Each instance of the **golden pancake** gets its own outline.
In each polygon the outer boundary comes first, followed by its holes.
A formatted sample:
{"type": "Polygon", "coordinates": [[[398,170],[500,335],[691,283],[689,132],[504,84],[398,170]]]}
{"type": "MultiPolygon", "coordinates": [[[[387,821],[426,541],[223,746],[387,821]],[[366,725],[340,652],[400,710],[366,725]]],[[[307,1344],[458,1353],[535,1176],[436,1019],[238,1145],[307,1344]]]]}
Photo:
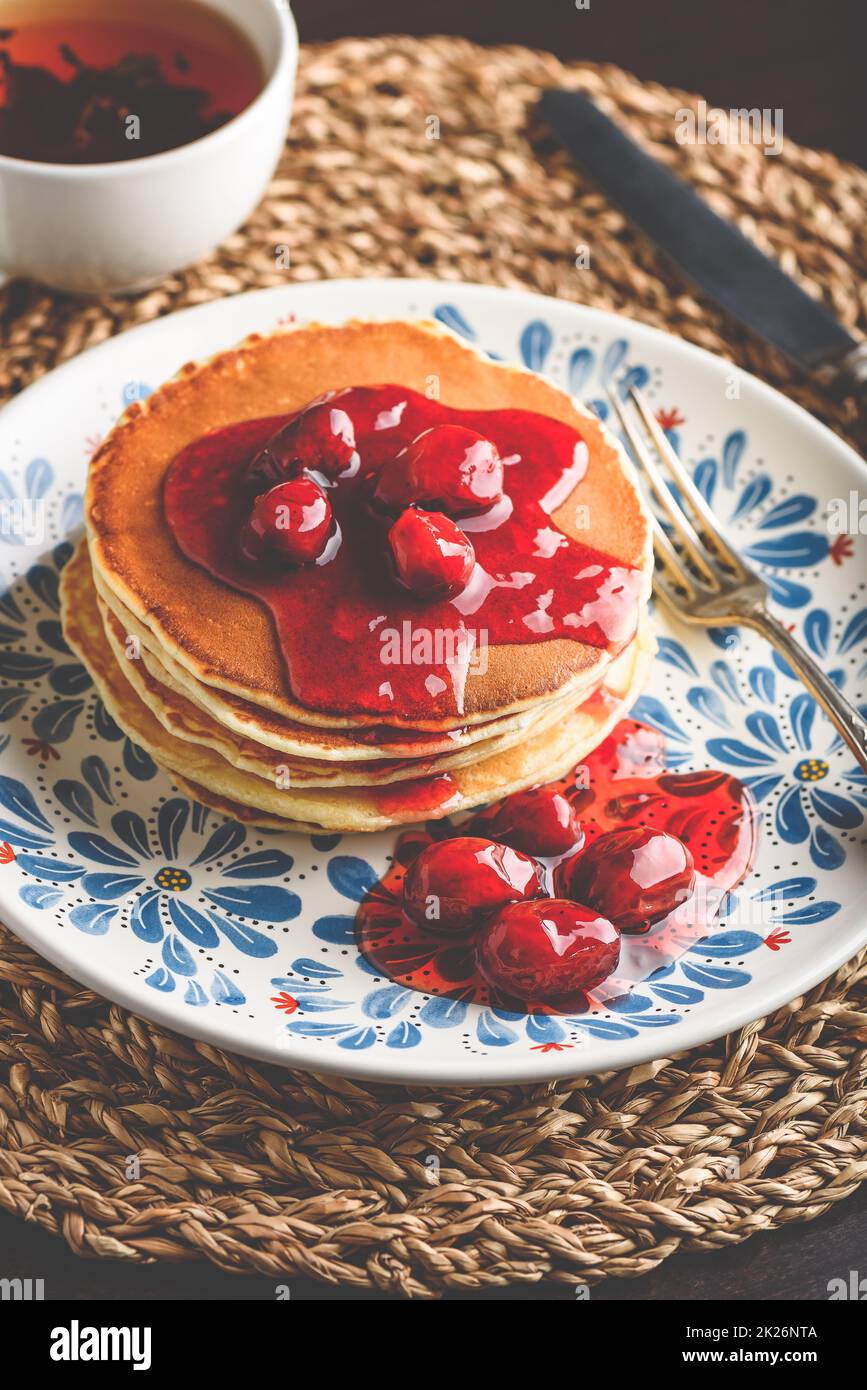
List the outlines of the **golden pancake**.
{"type": "MultiPolygon", "coordinates": [[[[649,593],[652,559],[650,527],[629,462],[599,421],[549,382],[523,369],[496,364],[437,325],[404,322],[352,323],[339,326],[305,325],[265,338],[256,338],[199,366],[191,364],[143,403],[132,405],[92,460],[86,510],[92,558],[101,591],[112,593],[154,636],[157,648],[201,683],[307,725],[334,727],[382,723],[382,713],[343,707],[348,696],[335,681],[333,708],[311,710],[294,698],[270,615],[261,602],[220,582],[180,553],[163,515],[161,489],[166,469],[179,452],[209,430],[247,420],[294,412],[327,390],[392,381],[422,393],[435,377],[443,404],[469,410],[531,410],[579,430],[590,453],[586,473],[571,495],[552,514],[553,523],[576,541],[589,539],[577,505],[590,516],[592,545],[643,576],[643,602],[649,593]]],[[[487,671],[466,683],[464,711],[452,720],[389,717],[389,723],[432,729],[483,722],[596,683],[611,662],[610,652],[576,640],[558,639],[489,647],[487,671]]]]}
{"type": "MultiPolygon", "coordinates": [[[[339,762],[376,762],[384,756],[399,758],[426,758],[463,749],[495,736],[520,737],[546,708],[553,712],[565,703],[562,694],[520,712],[442,732],[370,728],[355,730],[348,725],[336,730],[286,719],[260,706],[195,680],[188,670],[160,648],[152,631],[137,620],[93,573],[101,608],[111,613],[125,639],[134,638],[146,669],[160,682],[196,705],[225,729],[292,757],[339,762]]],[[[584,688],[572,688],[565,700],[580,698],[584,688]]]]}
{"type": "MultiPolygon", "coordinates": [[[[491,737],[470,748],[401,759],[380,758],[375,762],[349,762],[295,756],[280,752],[225,728],[175,686],[170,676],[155,658],[142,654],[139,660],[128,658],[124,631],[113,614],[105,610],[97,595],[97,603],[106,636],[121,670],[143,703],[152,711],[166,730],[182,740],[211,747],[234,766],[274,783],[279,778],[286,778],[292,786],[341,786],[386,784],[452,770],[505,749],[521,739],[540,732],[568,710],[562,700],[545,706],[508,734],[491,737]]],[[[81,562],[82,548],[69,563],[76,566],[81,562]]]]}
{"type": "Polygon", "coordinates": [[[603,690],[539,734],[454,772],[396,786],[311,789],[280,787],[228,763],[214,748],[184,741],[168,731],[136,693],[106,637],[84,549],[65,568],[61,579],[62,616],[67,640],[88,668],[108,712],[125,732],[199,799],[232,816],[261,825],[288,829],[317,828],[345,831],[373,831],[435,815],[454,814],[540,782],[561,776],[601,741],[642,690],[652,659],[653,641],[645,631],[611,664],[603,690]]]}

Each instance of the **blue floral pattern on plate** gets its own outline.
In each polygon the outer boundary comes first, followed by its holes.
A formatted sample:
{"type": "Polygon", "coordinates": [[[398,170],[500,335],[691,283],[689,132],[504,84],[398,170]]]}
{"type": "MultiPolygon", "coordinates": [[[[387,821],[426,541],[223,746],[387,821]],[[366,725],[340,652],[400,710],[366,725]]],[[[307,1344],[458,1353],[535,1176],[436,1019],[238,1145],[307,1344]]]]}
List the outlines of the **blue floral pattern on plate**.
{"type": "MultiPolygon", "coordinates": [[[[521,1054],[511,1072],[527,1078],[610,1065],[678,1047],[687,1016],[714,1018],[706,1037],[727,1027],[724,999],[756,996],[755,1014],[776,970],[845,916],[863,884],[867,781],[792,673],[757,638],[726,629],[691,637],[661,618],[656,676],[633,713],[666,733],[672,767],[724,766],[748,782],[763,812],[765,841],[755,873],[727,903],[718,929],[621,998],[577,1016],[529,1015],[479,1007],[467,999],[426,996],[376,976],[354,948],[353,910],[385,868],[394,837],[285,836],[244,828],[188,800],[114,724],[63,638],[58,615],[58,574],[72,550],[65,536],[80,518],[85,457],[120,408],[145,397],[166,369],[156,348],[135,353],[120,340],[99,411],[81,409],[82,458],[45,445],[0,474],[0,503],[36,499],[49,508],[51,550],[35,549],[6,534],[9,580],[0,608],[0,894],[17,927],[79,975],[183,1031],[197,1032],[195,1017],[218,1019],[224,1045],[274,1058],[400,1079],[419,1074],[473,1080],[503,1074],[495,1058],[521,1054]],[[539,1060],[556,1051],[571,1054],[563,1063],[539,1060]]],[[[607,418],[606,388],[636,384],[649,393],[663,425],[710,503],[767,579],[777,603],[846,693],[861,701],[867,665],[867,606],[856,582],[855,537],[830,537],[806,472],[790,477],[752,450],[749,422],[757,410],[728,405],[720,435],[699,437],[675,367],[649,332],[606,317],[514,293],[502,309],[479,292],[451,286],[448,303],[431,286],[409,283],[398,296],[404,313],[424,312],[482,349],[550,375],[607,418]]],[[[247,311],[225,309],[225,341],[286,318],[286,304],[316,299],[316,287],[262,293],[247,311]]],[[[367,290],[333,305],[332,316],[380,311],[367,290]]],[[[188,327],[184,356],[206,355],[207,330],[188,327]]],[[[43,430],[31,411],[27,435],[41,444],[43,430]]]]}

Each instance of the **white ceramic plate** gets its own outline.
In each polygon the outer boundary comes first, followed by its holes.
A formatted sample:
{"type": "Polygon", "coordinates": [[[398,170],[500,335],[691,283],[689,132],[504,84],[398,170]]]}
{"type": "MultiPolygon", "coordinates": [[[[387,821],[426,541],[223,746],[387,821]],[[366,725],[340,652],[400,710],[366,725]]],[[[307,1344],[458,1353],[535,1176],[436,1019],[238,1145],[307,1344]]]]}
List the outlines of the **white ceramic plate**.
{"type": "Polygon", "coordinates": [[[89,454],[127,403],[148,393],[190,359],[201,358],[288,319],[433,315],[487,350],[543,372],[601,410],[605,384],[626,374],[643,387],[732,537],[765,571],[782,612],[855,702],[863,701],[867,660],[866,538],[828,530],[827,505],[865,487],[865,466],[846,445],[793,404],[730,365],[662,333],[605,313],[523,292],[436,282],[366,280],[305,285],[248,294],[173,315],[118,337],[53,372],[4,409],[0,425],[2,552],[6,587],[0,624],[0,916],[16,933],[76,979],[158,1023],[228,1049],[296,1067],[390,1080],[478,1084],[522,1082],[622,1067],[708,1041],[782,1005],[828,975],[867,941],[867,851],[864,830],[867,781],[796,680],[754,635],[690,630],[659,615],[660,656],[637,715],[665,730],[675,768],[725,767],[750,782],[762,808],[763,834],[755,868],[713,934],[613,1006],[566,1019],[497,1013],[454,999],[432,998],[374,978],[353,946],[352,919],[356,900],[384,868],[394,836],[274,836],[239,828],[185,800],[107,718],[85,673],[65,648],[57,620],[57,575],[78,522],[89,454]],[[164,892],[166,866],[178,868],[185,891],[164,892]]]}

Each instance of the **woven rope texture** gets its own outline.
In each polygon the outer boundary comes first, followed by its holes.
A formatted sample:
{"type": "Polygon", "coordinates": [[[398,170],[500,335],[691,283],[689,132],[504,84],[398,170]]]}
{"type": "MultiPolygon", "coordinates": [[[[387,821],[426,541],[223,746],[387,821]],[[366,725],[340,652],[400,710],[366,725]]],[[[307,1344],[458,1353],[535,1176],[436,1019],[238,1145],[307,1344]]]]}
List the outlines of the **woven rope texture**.
{"type": "MultiPolygon", "coordinates": [[[[714,1250],[789,1221],[810,1219],[851,1193],[867,1175],[864,1062],[867,1039],[867,956],[800,1000],[718,1043],[615,1075],[531,1088],[471,1091],[389,1088],[281,1072],[175,1037],[82,989],[0,931],[0,1206],[62,1235],[79,1254],[137,1261],[207,1259],[226,1269],[316,1278],[421,1297],[551,1277],[571,1284],[648,1271],[678,1249],[714,1250]]],[[[18,281],[1,290],[0,390],[8,396],[67,358],[121,330],[179,308],[254,287],[339,276],[418,275],[522,286],[631,315],[725,355],[789,394],[864,450],[850,402],[835,403],[688,289],[574,168],[531,114],[540,89],[553,84],[583,86],[662,160],[677,169],[856,332],[867,326],[867,174],[787,141],[778,159],[753,146],[678,146],[674,114],[696,98],[640,82],[613,67],[563,67],[553,57],[515,48],[481,49],[459,39],[348,40],[304,52],[292,130],[282,167],[252,220],[208,259],[146,294],[84,303],[18,281]],[[575,269],[576,246],[589,246],[590,267],[575,269]],[[426,138],[430,116],[440,119],[439,140],[426,138]],[[278,265],[279,246],[290,247],[290,269],[278,265]]]]}

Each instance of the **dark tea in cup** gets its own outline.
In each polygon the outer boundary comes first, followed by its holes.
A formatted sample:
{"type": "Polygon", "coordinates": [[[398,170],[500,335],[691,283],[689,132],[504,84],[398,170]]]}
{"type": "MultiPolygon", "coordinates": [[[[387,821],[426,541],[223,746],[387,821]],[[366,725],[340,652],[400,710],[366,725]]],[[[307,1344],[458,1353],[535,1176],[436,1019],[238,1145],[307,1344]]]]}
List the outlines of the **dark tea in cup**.
{"type": "Polygon", "coordinates": [[[40,0],[0,0],[0,154],[18,159],[63,164],[113,163],[157,154],[190,143],[222,127],[255,99],[265,83],[262,62],[246,35],[228,17],[192,0],[40,0]]]}

